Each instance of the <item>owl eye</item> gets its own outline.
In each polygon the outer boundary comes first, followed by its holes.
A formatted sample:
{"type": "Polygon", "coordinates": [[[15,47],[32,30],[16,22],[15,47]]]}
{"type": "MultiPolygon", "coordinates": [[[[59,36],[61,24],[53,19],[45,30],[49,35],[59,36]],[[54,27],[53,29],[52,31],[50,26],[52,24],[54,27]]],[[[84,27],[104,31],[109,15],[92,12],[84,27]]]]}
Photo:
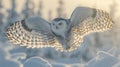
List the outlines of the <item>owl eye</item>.
{"type": "Polygon", "coordinates": [[[61,26],[63,24],[61,23],[57,24],[61,26]]]}

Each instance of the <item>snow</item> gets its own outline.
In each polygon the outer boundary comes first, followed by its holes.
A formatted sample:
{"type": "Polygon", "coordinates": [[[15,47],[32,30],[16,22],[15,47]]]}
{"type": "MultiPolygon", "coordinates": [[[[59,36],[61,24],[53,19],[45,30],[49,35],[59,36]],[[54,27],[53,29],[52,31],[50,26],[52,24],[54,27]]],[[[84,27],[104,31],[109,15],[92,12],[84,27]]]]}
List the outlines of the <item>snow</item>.
{"type": "Polygon", "coordinates": [[[52,67],[50,63],[47,61],[39,57],[33,57],[29,59],[24,62],[24,67],[35,67],[33,66],[37,67],[41,67],[39,66],[44,67],[52,67]]]}
{"type": "Polygon", "coordinates": [[[18,61],[14,59],[11,59],[9,53],[5,50],[1,48],[0,49],[0,67],[10,67],[8,66],[15,67],[23,67],[23,65],[18,61]]]}
{"type": "Polygon", "coordinates": [[[115,57],[111,55],[108,53],[101,51],[99,51],[97,55],[94,59],[90,60],[86,66],[87,67],[111,67],[116,64],[119,60],[115,57]]]}
{"type": "MultiPolygon", "coordinates": [[[[81,59],[77,57],[75,58],[70,58],[68,57],[48,59],[47,58],[43,59],[44,57],[43,58],[39,56],[34,56],[27,58],[27,53],[26,55],[25,50],[21,51],[20,49],[17,51],[15,51],[14,47],[10,46],[9,47],[1,46],[5,44],[2,43],[1,42],[0,51],[0,67],[9,67],[7,66],[16,67],[35,67],[33,66],[40,67],[38,66],[45,67],[119,67],[120,65],[119,57],[115,57],[116,53],[113,51],[116,51],[116,47],[114,48],[113,48],[107,52],[103,51],[98,51],[96,54],[96,56],[87,62],[82,61],[81,59]],[[12,48],[13,51],[14,49],[14,52],[10,52],[12,48]],[[1,48],[2,47],[4,48],[1,48]]],[[[7,44],[5,42],[6,46],[7,44]]],[[[69,54],[68,52],[67,55],[69,54]]]]}
{"type": "Polygon", "coordinates": [[[120,62],[118,63],[117,63],[112,67],[120,67],[120,62]]]}

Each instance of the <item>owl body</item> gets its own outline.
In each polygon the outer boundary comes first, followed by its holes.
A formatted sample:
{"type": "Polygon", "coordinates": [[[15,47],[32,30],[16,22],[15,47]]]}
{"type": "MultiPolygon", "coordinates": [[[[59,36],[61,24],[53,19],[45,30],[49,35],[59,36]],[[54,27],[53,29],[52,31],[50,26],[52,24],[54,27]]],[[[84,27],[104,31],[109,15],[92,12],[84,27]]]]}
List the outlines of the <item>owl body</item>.
{"type": "Polygon", "coordinates": [[[18,21],[9,26],[6,31],[6,35],[9,41],[14,44],[18,44],[22,46],[26,46],[28,48],[38,48],[49,47],[53,47],[57,50],[61,51],[68,52],[72,51],[78,48],[83,41],[83,37],[88,34],[90,33],[99,32],[105,31],[111,29],[114,23],[113,22],[111,18],[108,13],[102,10],[97,9],[93,8],[85,7],[77,7],[73,12],[73,13],[70,19],[58,18],[57,18],[53,20],[49,23],[49,22],[39,17],[31,17],[22,21],[18,21]]]}

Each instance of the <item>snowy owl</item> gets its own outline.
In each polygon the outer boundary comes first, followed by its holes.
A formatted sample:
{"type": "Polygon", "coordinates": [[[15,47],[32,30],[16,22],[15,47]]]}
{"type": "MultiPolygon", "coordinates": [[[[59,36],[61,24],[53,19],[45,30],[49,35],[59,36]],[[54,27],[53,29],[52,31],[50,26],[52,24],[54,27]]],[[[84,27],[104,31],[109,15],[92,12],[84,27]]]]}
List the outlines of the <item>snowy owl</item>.
{"type": "Polygon", "coordinates": [[[37,48],[50,47],[54,47],[56,50],[64,52],[69,52],[77,49],[83,41],[83,37],[88,34],[90,33],[99,32],[105,31],[111,29],[114,23],[113,22],[109,14],[106,12],[102,10],[93,8],[85,7],[77,7],[73,12],[70,18],[71,19],[57,18],[53,19],[50,23],[43,19],[39,17],[30,17],[24,20],[17,21],[9,25],[7,29],[6,30],[6,35],[8,39],[8,41],[12,43],[13,44],[17,44],[21,46],[24,46],[28,48],[37,48]]]}

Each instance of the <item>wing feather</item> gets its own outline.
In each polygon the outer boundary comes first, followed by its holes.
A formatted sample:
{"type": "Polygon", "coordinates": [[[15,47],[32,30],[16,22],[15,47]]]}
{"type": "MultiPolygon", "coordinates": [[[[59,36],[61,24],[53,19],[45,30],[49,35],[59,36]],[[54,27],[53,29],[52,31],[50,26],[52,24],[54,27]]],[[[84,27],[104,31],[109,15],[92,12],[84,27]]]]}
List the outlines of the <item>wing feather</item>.
{"type": "Polygon", "coordinates": [[[71,38],[71,43],[72,47],[71,45],[71,50],[76,50],[74,49],[79,48],[77,47],[81,45],[79,44],[83,42],[83,37],[88,34],[96,32],[100,32],[108,30],[112,28],[114,23],[108,13],[104,11],[98,9],[90,8],[82,7],[82,10],[81,9],[81,7],[80,7],[76,9],[75,10],[75,14],[73,11],[73,16],[71,18],[71,26],[73,26],[71,30],[71,34],[72,40],[71,38]],[[84,12],[80,12],[82,11],[83,11],[84,12]],[[83,15],[84,15],[85,15],[84,17],[83,15]],[[82,19],[82,15],[83,17],[82,19]],[[88,11],[85,11],[86,10],[88,11]],[[91,14],[88,14],[89,13],[91,14]],[[72,48],[73,47],[75,48],[72,48]]]}
{"type": "MultiPolygon", "coordinates": [[[[56,43],[57,42],[55,37],[54,36],[51,32],[49,27],[48,26],[49,29],[47,29],[47,27],[44,29],[40,29],[31,25],[30,28],[27,28],[23,25],[25,25],[25,21],[17,21],[19,22],[12,23],[8,28],[6,32],[6,36],[7,36],[9,41],[14,44],[17,44],[21,46],[26,46],[28,48],[35,48],[50,47],[55,47],[56,43]],[[46,28],[47,30],[48,31],[45,30],[46,28]]],[[[44,23],[42,27],[44,26],[45,28],[44,24],[46,23],[44,23]]],[[[33,24],[32,22],[31,24],[33,24]]]]}
{"type": "Polygon", "coordinates": [[[64,51],[64,49],[62,47],[61,43],[59,43],[56,37],[52,33],[48,24],[49,23],[44,20],[39,18],[39,19],[40,20],[36,21],[38,19],[34,18],[30,18],[32,19],[28,19],[25,21],[20,21],[13,23],[8,27],[6,31],[6,35],[10,43],[11,42],[13,44],[18,44],[16,45],[24,46],[28,48],[39,48],[48,47],[52,47],[59,51],[64,51]]]}

